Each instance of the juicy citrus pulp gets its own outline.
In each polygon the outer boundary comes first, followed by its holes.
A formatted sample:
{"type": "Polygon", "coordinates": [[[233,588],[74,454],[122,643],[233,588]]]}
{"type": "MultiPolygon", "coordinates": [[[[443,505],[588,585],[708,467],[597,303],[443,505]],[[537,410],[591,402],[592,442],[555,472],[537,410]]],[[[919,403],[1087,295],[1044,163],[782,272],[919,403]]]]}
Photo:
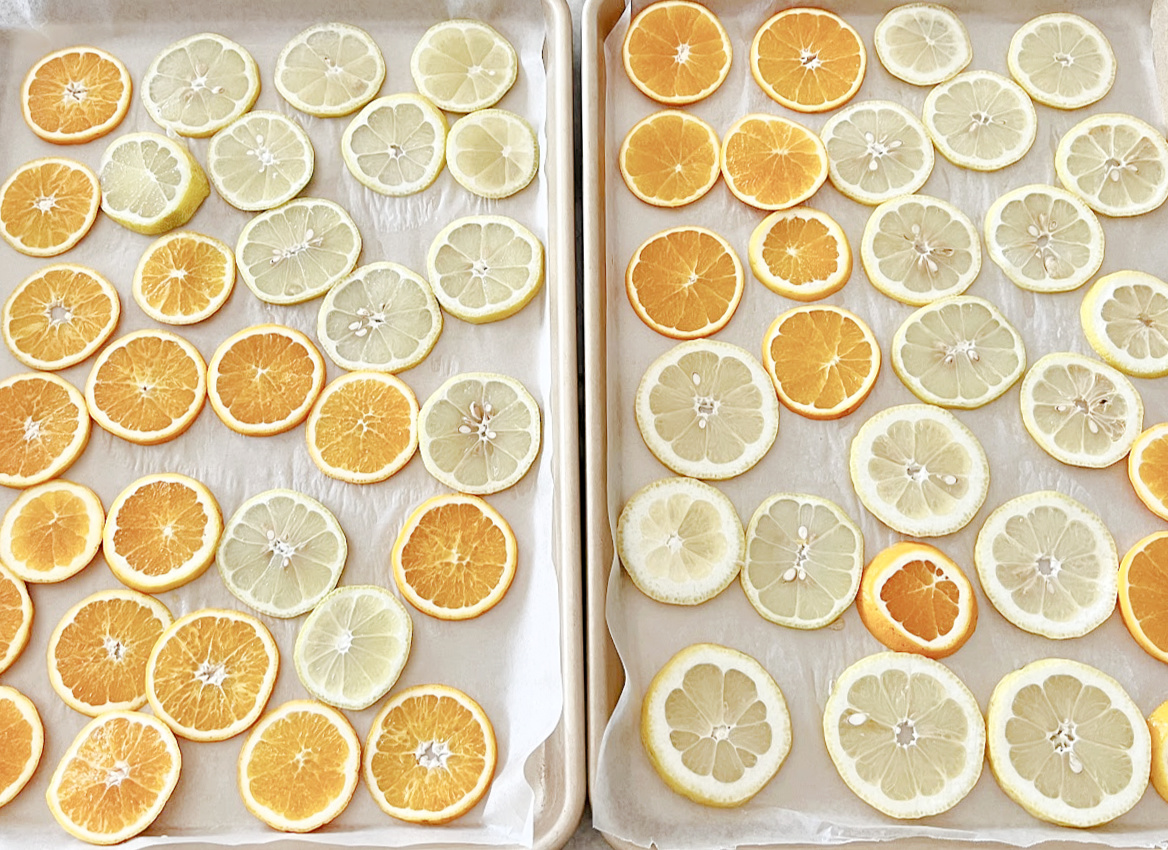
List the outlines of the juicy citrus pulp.
{"type": "Polygon", "coordinates": [[[207,319],[223,306],[233,291],[236,274],[236,262],[230,248],[218,239],[189,231],[178,231],[163,236],[147,247],[136,268],[132,285],[132,294],[139,307],[151,318],[164,324],[179,325],[193,324],[207,319]]]}
{"type": "Polygon", "coordinates": [[[376,95],[385,78],[386,66],[380,49],[368,32],[348,24],[331,22],[310,26],[292,38],[277,57],[273,78],[274,85],[287,102],[301,111],[320,117],[338,117],[349,114],[364,105],[376,95]]]}
{"type": "Polygon", "coordinates": [[[1168,519],[1168,422],[1151,426],[1139,436],[1133,445],[1128,458],[1128,477],[1137,495],[1147,508],[1162,519],[1168,519]]]}
{"type": "Polygon", "coordinates": [[[1037,117],[1032,103],[1024,90],[1015,83],[993,72],[979,70],[966,72],[934,88],[924,100],[923,121],[937,149],[950,161],[956,165],[980,171],[998,170],[1016,162],[1028,152],[1037,135],[1037,117]]]}
{"type": "Polygon", "coordinates": [[[1168,532],[1161,531],[1145,537],[1134,545],[1123,558],[1119,574],[1119,607],[1122,618],[1129,631],[1142,648],[1155,658],[1168,663],[1168,553],[1168,532]]]}
{"type": "Polygon", "coordinates": [[[1058,144],[1055,155],[1055,172],[1065,188],[1081,197],[1085,203],[1098,213],[1118,217],[1138,215],[1157,209],[1168,197],[1168,143],[1160,132],[1140,119],[1124,114],[1096,114],[1085,119],[1067,131],[1058,144]]]}
{"type": "Polygon", "coordinates": [[[419,192],[432,184],[445,164],[445,148],[448,125],[445,117],[429,100],[419,95],[406,93],[381,97],[367,104],[350,123],[342,135],[341,152],[347,168],[358,181],[374,191],[391,196],[402,196],[419,192]]]}
{"type": "Polygon", "coordinates": [[[16,689],[6,686],[0,686],[0,736],[6,744],[0,755],[0,807],[4,806],[23,790],[36,770],[43,752],[44,739],[43,724],[34,704],[16,689]]]}
{"type": "Polygon", "coordinates": [[[776,115],[756,113],[739,118],[726,132],[723,138],[721,152],[722,173],[730,192],[745,203],[763,210],[787,209],[813,196],[828,176],[829,161],[822,142],[814,133],[802,125],[776,115]]]}
{"type": "Polygon", "coordinates": [[[47,141],[59,144],[78,144],[93,140],[111,131],[121,123],[129,107],[132,85],[130,75],[125,65],[114,56],[96,47],[79,46],[57,50],[39,59],[29,71],[22,85],[21,100],[24,119],[34,133],[47,141]]]}
{"type": "Polygon", "coordinates": [[[83,396],[69,383],[55,375],[40,373],[24,373],[0,380],[0,486],[26,488],[60,475],[73,464],[87,444],[90,433],[90,419],[83,396]]]}
{"type": "Polygon", "coordinates": [[[726,78],[731,64],[732,50],[729,37],[715,14],[699,3],[682,0],[660,0],[647,6],[632,19],[622,47],[623,64],[628,77],[639,90],[652,99],[669,104],[688,104],[702,99],[715,91],[726,78]]]}
{"type": "Polygon", "coordinates": [[[827,11],[811,8],[790,8],[779,12],[765,22],[755,34],[750,51],[751,72],[755,80],[767,95],[783,106],[801,112],[823,112],[839,107],[855,95],[864,80],[867,57],[863,42],[857,32],[839,16],[827,11]]]}
{"type": "Polygon", "coordinates": [[[720,173],[720,147],[717,135],[711,126],[699,118],[679,110],[664,110],[645,117],[629,130],[620,147],[618,165],[626,185],[635,196],[654,206],[671,208],[685,205],[701,198],[714,186],[720,173]]]}
{"type": "Polygon", "coordinates": [[[483,109],[461,117],[451,127],[446,142],[446,160],[452,176],[465,188],[475,194],[488,199],[506,198],[524,189],[536,176],[539,166],[539,147],[535,132],[524,118],[502,109],[483,109]]]}
{"type": "Polygon", "coordinates": [[[1077,109],[1098,101],[1108,93],[1115,79],[1116,60],[1109,41],[1096,26],[1080,16],[1066,12],[1037,16],[1017,30],[1011,40],[1007,57],[1010,73],[1034,100],[1060,109],[1077,109]]]}
{"type": "Polygon", "coordinates": [[[493,106],[504,96],[514,83],[518,74],[518,57],[512,45],[492,27],[478,20],[456,19],[437,23],[428,29],[414,48],[410,63],[411,75],[419,91],[443,110],[458,113],[466,113],[493,106]]]}
{"type": "Polygon", "coordinates": [[[100,546],[105,515],[101,501],[90,488],[63,480],[54,480],[26,489],[6,510],[0,523],[0,562],[25,582],[42,583],[59,582],[72,576],[92,562],[100,546]]]}
{"type": "Polygon", "coordinates": [[[972,47],[967,29],[957,15],[945,6],[929,3],[910,3],[891,9],[877,25],[874,34],[874,45],[881,63],[888,72],[899,79],[917,86],[933,86],[950,79],[966,67],[972,59],[972,47]]]}
{"type": "Polygon", "coordinates": [[[1168,801],[1168,700],[1159,706],[1148,718],[1149,729],[1151,736],[1152,770],[1150,779],[1155,789],[1164,800],[1168,801]]]}
{"type": "Polygon", "coordinates": [[[219,195],[234,207],[246,211],[268,210],[292,199],[306,186],[314,171],[315,153],[307,133],[293,120],[279,113],[267,110],[255,110],[240,117],[213,135],[207,149],[207,171],[219,195]]]}
{"type": "Polygon", "coordinates": [[[1100,357],[1125,374],[1146,378],[1168,376],[1168,283],[1152,275],[1136,271],[1119,271],[1100,277],[1091,287],[1081,303],[1080,320],[1088,342],[1100,357]]]}
{"type": "Polygon", "coordinates": [[[924,126],[914,113],[892,101],[871,100],[849,105],[828,119],[820,133],[825,150],[829,176],[836,189],[851,199],[865,204],[876,205],[900,196],[915,193],[928,180],[934,165],[933,145],[924,126]]]}
{"type": "Polygon", "coordinates": [[[0,235],[16,250],[29,256],[44,257],[56,256],[69,250],[85,236],[95,222],[100,206],[100,186],[96,174],[82,163],[62,158],[53,157],[30,161],[19,167],[0,188],[0,235]]]}
{"type": "Polygon", "coordinates": [[[184,145],[159,134],[142,132],[126,134],[115,139],[102,155],[99,171],[102,194],[101,208],[115,222],[133,231],[149,235],[162,234],[189,221],[210,193],[210,186],[201,167],[184,145]]]}
{"type": "Polygon", "coordinates": [[[835,293],[847,283],[852,267],[852,252],[845,233],[838,223],[825,212],[801,206],[771,213],[757,225],[752,233],[748,247],[749,262],[754,275],[766,286],[780,295],[800,301],[814,301],[835,293]]]}
{"type": "Polygon", "coordinates": [[[4,671],[14,663],[23,651],[29,639],[34,612],[33,605],[24,582],[12,573],[4,566],[0,564],[0,672],[4,671]]]}

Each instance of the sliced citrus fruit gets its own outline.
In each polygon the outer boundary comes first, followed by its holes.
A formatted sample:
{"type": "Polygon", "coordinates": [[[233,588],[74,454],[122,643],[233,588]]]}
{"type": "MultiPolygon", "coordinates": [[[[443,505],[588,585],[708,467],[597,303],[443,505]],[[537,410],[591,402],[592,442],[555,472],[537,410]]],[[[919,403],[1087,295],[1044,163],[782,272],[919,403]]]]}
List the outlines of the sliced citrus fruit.
{"type": "Polygon", "coordinates": [[[234,207],[246,211],[260,211],[274,208],[292,199],[306,186],[314,171],[315,153],[307,133],[293,120],[279,113],[267,110],[256,110],[247,113],[219,131],[212,137],[207,149],[207,172],[219,195],[234,207]]]}
{"type": "Polygon", "coordinates": [[[4,750],[0,755],[0,808],[18,795],[31,779],[39,764],[44,745],[44,732],[42,722],[34,704],[25,696],[14,688],[0,685],[0,736],[5,742],[4,750]]]}
{"type": "Polygon", "coordinates": [[[811,198],[828,177],[829,163],[824,145],[814,133],[799,123],[774,115],[756,113],[739,118],[726,132],[722,140],[721,157],[722,174],[731,193],[748,205],[765,210],[787,209],[811,198]]]}
{"type": "Polygon", "coordinates": [[[621,144],[618,159],[620,172],[629,190],[642,201],[658,207],[675,208],[694,202],[707,194],[720,176],[720,144],[715,130],[702,119],[679,110],[665,110],[647,116],[632,127],[621,144]]]}
{"type": "Polygon", "coordinates": [[[622,564],[635,585],[650,598],[663,603],[681,605],[696,605],[707,601],[722,592],[738,575],[744,557],[744,535],[742,523],[732,502],[717,488],[693,478],[662,478],[643,487],[632,495],[622,509],[617,527],[616,546],[622,564]]]}
{"type": "Polygon", "coordinates": [[[937,148],[948,160],[956,165],[978,171],[995,171],[1017,162],[1029,151],[1037,135],[1037,118],[1033,104],[1024,90],[1014,82],[991,71],[978,70],[965,72],[933,89],[925,99],[923,110],[923,122],[937,148]]]}
{"type": "Polygon", "coordinates": [[[1142,120],[1126,114],[1096,114],[1085,119],[1067,131],[1058,144],[1055,155],[1055,171],[1062,185],[1080,197],[1096,212],[1113,217],[1124,217],[1138,215],[1157,209],[1168,199],[1168,143],[1160,132],[1142,120]]]}
{"type": "Polygon", "coordinates": [[[814,301],[835,293],[847,283],[852,269],[852,252],[844,231],[830,215],[818,210],[802,206],[771,213],[753,230],[748,247],[748,257],[754,275],[768,288],[782,296],[801,301],[814,301]]]}
{"type": "Polygon", "coordinates": [[[867,57],[863,41],[853,27],[837,15],[817,8],[787,8],[770,17],[755,34],[750,49],[751,74],[767,95],[784,107],[800,112],[825,112],[843,105],[857,93],[864,79],[867,57]]]}
{"type": "Polygon", "coordinates": [[[1159,706],[1148,718],[1149,729],[1151,736],[1151,744],[1152,764],[1151,781],[1155,789],[1164,800],[1168,801],[1168,700],[1159,706]]]}
{"type": "Polygon", "coordinates": [[[24,119],[32,131],[41,138],[56,144],[76,144],[88,142],[110,132],[121,123],[129,107],[132,85],[130,75],[125,65],[113,55],[96,47],[80,46],[57,50],[39,59],[30,69],[24,80],[21,91],[21,101],[24,119]]]}
{"type": "Polygon", "coordinates": [[[1068,13],[1053,13],[1039,16],[1029,21],[1016,31],[1011,40],[1007,56],[1007,63],[1011,74],[1033,99],[1046,105],[1062,109],[1075,109],[1087,106],[1103,98],[1111,89],[1116,73],[1116,58],[1109,42],[1096,26],[1080,16],[1068,13]]]}
{"type": "Polygon", "coordinates": [[[202,137],[210,136],[250,110],[259,95],[260,87],[259,69],[251,54],[242,46],[216,33],[206,32],[187,37],[164,48],[153,60],[146,70],[140,88],[143,102],[149,115],[159,126],[183,136],[202,137]]]}
{"type": "Polygon", "coordinates": [[[1092,285],[1081,303],[1080,318],[1087,340],[1099,356],[1125,374],[1145,378],[1168,376],[1168,283],[1150,274],[1128,270],[1109,274],[1100,278],[1092,285]]]}
{"type": "Polygon", "coordinates": [[[792,737],[790,715],[782,692],[762,664],[742,652],[714,644],[698,643],[679,651],[657,672],[646,691],[641,710],[641,740],[658,775],[674,791],[698,803],[718,807],[741,806],[763,789],[779,770],[790,749],[792,737]]]}
{"type": "Polygon", "coordinates": [[[392,196],[410,195],[429,187],[436,179],[445,164],[445,149],[448,126],[445,116],[427,99],[417,94],[405,93],[378,98],[367,104],[350,123],[342,135],[341,152],[348,170],[359,182],[376,192],[392,196]]]}
{"type": "Polygon", "coordinates": [[[230,248],[218,239],[190,231],[180,231],[165,235],[148,246],[136,268],[132,285],[132,294],[139,307],[151,318],[164,324],[185,325],[201,322],[217,312],[226,302],[234,288],[236,273],[235,259],[230,248]]]}
{"type": "Polygon", "coordinates": [[[42,373],[24,373],[0,380],[0,486],[26,488],[53,478],[67,470],[81,454],[89,439],[91,421],[82,395],[69,383],[54,375],[42,373]]]}
{"type": "Polygon", "coordinates": [[[78,243],[89,231],[96,219],[100,206],[100,185],[96,174],[82,163],[59,157],[32,160],[19,167],[0,188],[0,235],[17,251],[33,257],[50,257],[64,253],[78,243]]]}
{"type": "Polygon", "coordinates": [[[828,119],[820,133],[825,150],[829,176],[834,187],[850,199],[869,205],[876,205],[900,196],[914,193],[924,185],[932,172],[935,158],[932,141],[920,120],[906,108],[891,101],[872,100],[850,105],[828,119]]]}
{"type": "Polygon", "coordinates": [[[490,199],[499,199],[512,196],[528,186],[537,174],[540,160],[538,140],[530,124],[520,116],[502,109],[483,109],[464,116],[452,125],[446,141],[446,160],[451,174],[459,184],[476,195],[490,199]]]}
{"type": "MultiPolygon", "coordinates": [[[[1128,476],[1136,494],[1149,510],[1161,518],[1168,520],[1168,423],[1160,423],[1149,428],[1140,435],[1132,446],[1128,459],[1128,476]]],[[[4,552],[0,549],[0,561],[4,552]]]]}
{"type": "Polygon", "coordinates": [[[33,604],[23,581],[8,570],[4,565],[0,564],[0,672],[4,671],[14,663],[23,651],[28,642],[34,613],[33,604]]]}
{"type": "Polygon", "coordinates": [[[0,562],[24,581],[35,583],[56,583],[73,576],[93,561],[101,544],[105,516],[101,501],[90,488],[63,480],[44,482],[25,491],[7,508],[0,523],[0,562]]]}
{"type": "Polygon", "coordinates": [[[622,46],[622,59],[627,76],[641,92],[658,102],[677,105],[693,103],[710,95],[722,84],[728,74],[732,59],[731,41],[717,16],[703,5],[685,0],[659,0],[642,9],[631,21],[622,46]]]}
{"type": "Polygon", "coordinates": [[[888,72],[902,81],[919,86],[933,86],[951,79],[968,65],[972,58],[972,47],[967,29],[958,16],[950,9],[933,3],[910,3],[891,9],[877,25],[874,34],[874,44],[878,58],[888,72]]]}
{"type": "Polygon", "coordinates": [[[327,118],[348,115],[368,103],[380,89],[386,75],[386,67],[382,53],[371,35],[361,28],[344,23],[331,22],[312,25],[294,36],[281,51],[276,61],[273,79],[276,89],[289,104],[307,114],[327,118]]]}
{"type": "Polygon", "coordinates": [[[112,334],[120,318],[121,308],[117,290],[96,271],[79,265],[61,263],[43,267],[16,286],[4,304],[0,316],[4,341],[16,359],[28,367],[44,371],[55,371],[80,363],[99,349],[112,334]]]}
{"type": "Polygon", "coordinates": [[[200,165],[182,144],[156,133],[129,133],[115,139],[102,155],[99,171],[102,194],[101,208],[112,220],[133,231],[149,235],[161,234],[187,223],[210,193],[210,186],[200,165]]]}
{"type": "Polygon", "coordinates": [[[1119,605],[1122,618],[1129,631],[1142,648],[1158,660],[1168,663],[1168,532],[1161,531],[1148,536],[1136,543],[1124,556],[1119,570],[1119,605]]]}
{"type": "Polygon", "coordinates": [[[482,21],[462,19],[438,22],[426,31],[413,50],[410,63],[411,75],[419,91],[442,110],[458,113],[467,113],[493,106],[509,91],[518,76],[518,57],[511,43],[493,28],[482,21]]]}

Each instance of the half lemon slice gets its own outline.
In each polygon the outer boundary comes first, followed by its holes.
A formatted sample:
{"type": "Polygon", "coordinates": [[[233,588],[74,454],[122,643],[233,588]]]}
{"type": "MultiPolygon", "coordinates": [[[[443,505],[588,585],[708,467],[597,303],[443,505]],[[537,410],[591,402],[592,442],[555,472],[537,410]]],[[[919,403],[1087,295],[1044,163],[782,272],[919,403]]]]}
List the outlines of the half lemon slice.
{"type": "Polygon", "coordinates": [[[189,221],[210,193],[210,187],[205,173],[183,144],[159,134],[142,132],[126,134],[116,138],[106,149],[101,158],[99,172],[102,194],[101,209],[112,219],[122,226],[139,233],[154,235],[164,233],[189,221]]]}

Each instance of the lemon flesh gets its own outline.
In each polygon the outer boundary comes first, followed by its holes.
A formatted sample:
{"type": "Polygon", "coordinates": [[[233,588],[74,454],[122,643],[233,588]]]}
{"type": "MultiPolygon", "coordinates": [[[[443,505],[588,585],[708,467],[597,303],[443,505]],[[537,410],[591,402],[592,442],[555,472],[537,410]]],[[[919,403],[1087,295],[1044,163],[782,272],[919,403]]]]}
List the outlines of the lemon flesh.
{"type": "Polygon", "coordinates": [[[276,112],[259,110],[249,113],[216,133],[208,147],[208,171],[217,191],[231,205],[245,211],[267,210],[289,201],[305,187],[312,176],[315,158],[314,150],[307,134],[296,122],[276,112]]]}
{"type": "Polygon", "coordinates": [[[184,136],[207,137],[231,123],[250,109],[258,97],[260,89],[259,68],[250,53],[240,45],[215,33],[201,33],[171,44],[156,56],[144,75],[141,88],[143,102],[152,119],[162,127],[184,136]]]}
{"type": "Polygon", "coordinates": [[[118,137],[103,153],[99,170],[102,193],[101,209],[112,219],[126,228],[148,235],[161,234],[187,223],[210,193],[210,186],[202,169],[182,144],[155,133],[132,133],[118,137]]]}
{"type": "Polygon", "coordinates": [[[955,165],[981,171],[997,170],[1017,162],[1029,151],[1037,135],[1037,119],[1033,104],[1024,90],[1014,82],[992,72],[979,70],[964,73],[934,88],[926,98],[923,110],[923,121],[937,149],[955,165]]]}
{"type": "Polygon", "coordinates": [[[380,89],[387,70],[381,51],[369,33],[355,26],[333,22],[311,26],[294,37],[283,49],[277,59],[273,79],[276,88],[291,105],[308,114],[320,117],[338,117],[350,114],[370,101],[380,89]]]}
{"type": "Polygon", "coordinates": [[[874,35],[875,48],[881,63],[890,74],[908,83],[919,86],[932,86],[949,80],[967,66],[972,58],[972,48],[967,30],[957,15],[947,8],[929,3],[911,3],[891,9],[877,25],[874,35]]]}
{"type": "Polygon", "coordinates": [[[935,161],[933,146],[924,127],[916,116],[904,107],[890,101],[872,100],[850,105],[828,119],[820,134],[827,152],[830,182],[844,195],[861,203],[875,205],[899,196],[914,193],[924,185],[932,171],[935,161]]]}
{"type": "Polygon", "coordinates": [[[534,131],[529,123],[520,116],[502,109],[487,109],[468,114],[454,123],[447,140],[446,157],[451,173],[458,182],[474,194],[491,199],[500,199],[514,195],[529,185],[536,175],[539,164],[539,145],[534,131]]]}
{"type": "Polygon", "coordinates": [[[513,46],[493,28],[479,21],[460,19],[441,22],[430,28],[418,43],[411,56],[411,74],[419,92],[426,96],[440,108],[449,112],[466,113],[492,106],[502,98],[517,80],[518,58],[513,46]]]}
{"type": "Polygon", "coordinates": [[[362,184],[376,192],[391,196],[403,196],[420,192],[433,184],[445,164],[445,149],[448,126],[444,115],[426,98],[413,94],[398,94],[376,99],[364,107],[346,129],[342,137],[342,156],[348,169],[362,184]]]}
{"type": "Polygon", "coordinates": [[[1168,283],[1144,272],[1122,271],[1101,277],[1089,290],[1081,305],[1080,318],[1086,336],[1093,349],[1108,363],[1128,375],[1147,378],[1168,376],[1168,283]]]}
{"type": "Polygon", "coordinates": [[[1097,114],[1085,119],[1070,129],[1059,142],[1055,156],[1055,169],[1060,182],[1070,191],[1078,195],[1096,212],[1115,217],[1133,216],[1156,210],[1168,197],[1168,143],[1158,130],[1133,116],[1120,114],[1097,114]]]}
{"type": "Polygon", "coordinates": [[[1099,29],[1079,15],[1057,13],[1039,16],[1024,25],[1012,36],[1007,58],[1010,73],[1034,100],[1059,109],[1077,109],[1095,103],[1109,92],[1114,82],[1117,64],[1111,45],[1099,29]]]}

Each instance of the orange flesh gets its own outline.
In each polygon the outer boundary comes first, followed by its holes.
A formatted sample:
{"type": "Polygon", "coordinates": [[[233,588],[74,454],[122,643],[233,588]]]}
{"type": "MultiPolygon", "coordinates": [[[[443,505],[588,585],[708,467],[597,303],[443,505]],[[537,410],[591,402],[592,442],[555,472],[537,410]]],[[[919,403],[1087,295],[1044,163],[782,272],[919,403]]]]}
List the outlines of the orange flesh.
{"type": "Polygon", "coordinates": [[[64,387],[47,379],[32,377],[0,388],[0,473],[27,477],[47,468],[66,451],[77,433],[80,412],[64,387]]]}
{"type": "Polygon", "coordinates": [[[247,424],[275,424],[288,419],[296,410],[304,407],[316,385],[315,363],[303,344],[283,334],[273,333],[258,333],[237,340],[220,360],[215,386],[221,400],[236,419],[247,424]]]}
{"type": "Polygon", "coordinates": [[[941,567],[928,561],[916,560],[907,563],[889,577],[881,588],[880,597],[893,619],[900,623],[906,631],[925,641],[932,641],[950,633],[959,613],[959,587],[947,577],[941,567]]]}
{"type": "MultiPolygon", "coordinates": [[[[4,742],[0,750],[0,793],[11,787],[21,776],[33,754],[32,744],[33,728],[17,706],[9,699],[0,699],[0,741],[4,742]]],[[[0,646],[0,656],[4,649],[0,646]]]]}
{"type": "Polygon", "coordinates": [[[114,421],[131,430],[142,432],[162,431],[186,414],[196,402],[200,371],[196,362],[173,340],[147,336],[135,338],[117,346],[99,368],[93,394],[97,407],[114,421]]]}
{"type": "Polygon", "coordinates": [[[265,728],[246,765],[246,779],[250,793],[259,804],[294,821],[304,820],[318,814],[344,793],[346,782],[346,762],[353,758],[350,742],[324,717],[314,712],[301,711],[290,713],[265,728]]]}
{"type": "Polygon", "coordinates": [[[9,233],[29,248],[43,250],[65,244],[85,223],[97,198],[99,188],[84,171],[58,163],[46,163],[34,168],[23,170],[8,188],[0,202],[0,217],[9,233]],[[47,211],[37,205],[50,197],[53,205],[47,211]]]}
{"type": "Polygon", "coordinates": [[[401,561],[407,582],[419,596],[442,608],[455,609],[473,606],[488,596],[499,583],[506,570],[508,555],[505,534],[480,510],[472,504],[446,504],[431,509],[421,518],[401,552],[401,561]]]}
{"type": "Polygon", "coordinates": [[[201,547],[207,527],[211,520],[197,493],[185,484],[173,481],[152,481],[139,488],[125,500],[117,513],[117,529],[113,536],[114,548],[136,572],[153,577],[163,576],[187,563],[201,547]]]}
{"type": "Polygon", "coordinates": [[[796,11],[785,14],[761,32],[759,37],[757,66],[760,74],[781,96],[797,104],[810,107],[828,104],[847,96],[864,70],[862,59],[862,45],[854,33],[833,16],[796,11]]]}
{"type": "Polygon", "coordinates": [[[63,629],[55,650],[56,667],[65,686],[79,702],[95,707],[112,704],[122,704],[145,699],[145,672],[150,651],[164,629],[164,625],[150,609],[129,599],[105,599],[93,602],[80,610],[72,622],[63,629]]]}
{"type": "Polygon", "coordinates": [[[704,127],[683,115],[664,114],[634,130],[630,136],[622,160],[629,177],[645,195],[664,200],[676,200],[692,196],[706,184],[712,171],[716,173],[719,155],[717,145],[704,127]]]}
{"type": "Polygon", "coordinates": [[[1168,437],[1163,437],[1150,443],[1145,449],[1140,459],[1138,470],[1138,476],[1144,483],[1156,499],[1162,504],[1168,506],[1168,437]]]}
{"type": "Polygon", "coordinates": [[[324,399],[316,427],[316,444],[325,462],[334,467],[358,473],[373,473],[386,467],[409,447],[411,412],[409,401],[399,389],[377,380],[367,379],[347,383],[324,399]]]}
{"type": "Polygon", "coordinates": [[[148,305],[168,316],[186,316],[198,314],[207,309],[211,302],[222,295],[223,290],[229,283],[225,278],[226,272],[224,255],[212,245],[191,239],[172,239],[155,249],[144,265],[141,277],[141,294],[148,305]]]}
{"type": "Polygon", "coordinates": [[[640,15],[628,33],[625,52],[634,75],[651,90],[664,97],[696,97],[717,83],[729,58],[721,31],[709,11],[690,7],[650,8],[640,15]],[[685,61],[678,61],[680,52],[686,55],[685,61]]]}
{"type": "Polygon", "coordinates": [[[738,299],[738,272],[733,258],[719,241],[710,235],[692,230],[678,230],[655,239],[644,246],[630,272],[630,283],[643,310],[657,324],[684,334],[723,325],[736,306],[738,299]]]}
{"type": "Polygon", "coordinates": [[[1145,636],[1162,652],[1168,653],[1168,537],[1159,537],[1149,542],[1132,560],[1128,570],[1128,593],[1132,612],[1145,636]]]}
{"type": "Polygon", "coordinates": [[[85,547],[90,529],[90,518],[84,502],[73,493],[66,490],[48,491],[26,504],[14,521],[11,546],[15,556],[29,570],[47,573],[59,566],[73,561],[85,547]]]}
{"type": "Polygon", "coordinates": [[[24,621],[23,596],[15,580],[0,573],[0,663],[7,656],[18,634],[24,628],[24,621]]]}
{"type": "Polygon", "coordinates": [[[743,122],[725,141],[725,168],[738,190],[764,204],[771,205],[792,204],[809,193],[825,169],[818,139],[808,130],[789,121],[750,119],[743,122]]]}
{"type": "Polygon", "coordinates": [[[83,133],[110,120],[116,113],[125,86],[119,67],[90,51],[63,54],[47,62],[38,69],[28,88],[28,110],[34,122],[45,131],[52,133],[75,134],[83,133]]]}
{"type": "Polygon", "coordinates": [[[796,285],[825,281],[838,271],[840,266],[840,246],[832,232],[820,221],[814,219],[788,218],[776,221],[767,233],[762,246],[762,255],[767,267],[780,279],[796,285]]]}
{"type": "Polygon", "coordinates": [[[798,403],[827,410],[833,408],[862,390],[865,381],[871,372],[875,355],[870,342],[855,322],[835,312],[825,310],[797,311],[781,325],[770,346],[770,352],[775,364],[775,374],[784,393],[798,403]]]}
{"type": "Polygon", "coordinates": [[[66,268],[54,268],[29,281],[9,303],[7,312],[12,317],[7,327],[18,349],[46,361],[58,360],[79,354],[104,333],[110,333],[115,307],[110,291],[99,281],[90,275],[66,268]]]}

